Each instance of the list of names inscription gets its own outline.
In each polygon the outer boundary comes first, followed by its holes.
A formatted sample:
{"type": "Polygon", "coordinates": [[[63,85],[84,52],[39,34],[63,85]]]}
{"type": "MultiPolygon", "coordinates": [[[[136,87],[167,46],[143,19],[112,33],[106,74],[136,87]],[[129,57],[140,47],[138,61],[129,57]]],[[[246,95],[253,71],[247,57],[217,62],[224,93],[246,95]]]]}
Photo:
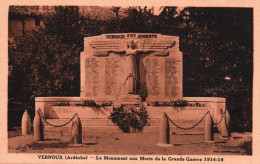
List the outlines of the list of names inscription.
{"type": "Polygon", "coordinates": [[[86,96],[90,97],[91,96],[96,97],[94,96],[98,96],[99,90],[100,79],[99,74],[99,61],[98,61],[94,58],[87,58],[86,61],[85,65],[86,71],[86,96]]]}
{"type": "Polygon", "coordinates": [[[165,96],[170,97],[172,97],[176,96],[177,92],[177,85],[176,87],[177,82],[176,73],[177,73],[176,69],[176,65],[177,63],[175,59],[171,58],[166,58],[165,61],[165,96]]]}
{"type": "Polygon", "coordinates": [[[159,77],[158,75],[160,70],[160,66],[157,58],[148,58],[144,61],[146,61],[147,78],[147,82],[149,90],[149,95],[158,95],[160,93],[159,88],[159,77]]]}
{"type": "Polygon", "coordinates": [[[118,72],[120,60],[116,58],[106,58],[105,61],[105,94],[108,95],[113,95],[117,93],[118,89],[118,80],[120,80],[116,77],[118,77],[118,72]]]}

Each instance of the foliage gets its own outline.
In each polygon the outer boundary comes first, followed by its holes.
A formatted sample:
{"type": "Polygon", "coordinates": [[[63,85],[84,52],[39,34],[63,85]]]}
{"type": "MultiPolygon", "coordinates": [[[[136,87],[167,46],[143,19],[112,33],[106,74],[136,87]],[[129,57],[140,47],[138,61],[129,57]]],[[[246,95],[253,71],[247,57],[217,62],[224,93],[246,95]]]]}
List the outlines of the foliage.
{"type": "Polygon", "coordinates": [[[156,102],[158,101],[149,104],[152,104],[150,105],[157,106],[169,106],[178,107],[182,107],[189,106],[189,103],[185,100],[179,100],[179,99],[174,101],[168,102],[156,102]]]}
{"type": "Polygon", "coordinates": [[[21,37],[16,37],[14,44],[9,46],[9,71],[10,83],[17,83],[19,80],[19,84],[9,86],[13,87],[17,87],[17,89],[24,89],[24,91],[27,91],[30,96],[24,95],[15,95],[18,96],[33,98],[36,96],[46,96],[65,95],[69,95],[75,93],[80,90],[72,83],[79,83],[79,48],[75,46],[71,46],[63,43],[59,37],[55,37],[47,34],[43,30],[30,32],[21,37]]]}
{"type": "Polygon", "coordinates": [[[165,17],[165,20],[161,22],[162,27],[166,27],[166,33],[180,36],[180,50],[183,51],[183,76],[184,96],[190,96],[225,97],[227,101],[227,108],[230,112],[234,125],[231,130],[238,131],[252,131],[252,88],[253,66],[253,9],[243,8],[184,8],[179,14],[174,12],[175,8],[171,8],[171,12],[162,13],[161,17],[165,17]],[[227,77],[231,79],[226,80],[227,77]]]}
{"type": "MultiPolygon", "coordinates": [[[[56,21],[46,23],[46,28],[41,28],[36,31],[31,31],[25,32],[23,36],[19,36],[15,38],[13,43],[9,43],[8,51],[9,55],[8,94],[8,110],[10,126],[20,124],[19,119],[12,119],[22,115],[24,109],[29,108],[29,112],[33,116],[34,108],[34,97],[53,96],[77,96],[80,92],[80,70],[79,59],[80,47],[78,43],[83,44],[83,35],[81,39],[76,33],[79,31],[78,22],[77,15],[71,15],[70,17],[66,17],[66,23],[62,22],[65,19],[58,19],[62,13],[58,12],[51,17],[56,21]],[[66,33],[59,33],[59,29],[62,31],[67,28],[66,33]],[[72,37],[72,39],[64,38],[65,37],[72,37]],[[62,25],[67,26],[62,28],[62,25]],[[56,26],[51,23],[57,24],[56,26]]],[[[69,10],[69,14],[76,13],[69,10]]]]}
{"type": "Polygon", "coordinates": [[[18,15],[22,16],[24,15],[31,16],[39,16],[40,14],[39,10],[39,6],[10,6],[9,9],[9,16],[15,16],[13,15],[20,16],[18,15]]]}
{"type": "Polygon", "coordinates": [[[246,155],[252,155],[252,141],[247,141],[243,143],[244,144],[239,145],[239,147],[245,150],[246,155]]]}
{"type": "Polygon", "coordinates": [[[75,46],[70,46],[61,42],[60,38],[56,36],[47,35],[44,31],[40,30],[26,33],[25,36],[18,37],[14,40],[14,44],[9,45],[9,78],[8,82],[9,88],[9,102],[8,107],[11,113],[16,113],[20,110],[22,111],[30,106],[29,112],[33,113],[34,99],[35,97],[48,96],[70,96],[79,94],[79,86],[80,82],[79,75],[79,48],[75,46]],[[19,105],[22,102],[23,106],[19,105]]]}
{"type": "Polygon", "coordinates": [[[185,100],[179,100],[179,99],[174,101],[168,102],[156,102],[158,101],[154,102],[148,104],[154,106],[165,106],[180,107],[185,107],[189,106],[198,107],[202,107],[206,105],[196,102],[194,102],[192,103],[185,100]]]}
{"type": "Polygon", "coordinates": [[[106,25],[106,31],[109,33],[136,32],[145,32],[149,33],[154,32],[153,27],[154,27],[154,23],[153,21],[155,16],[145,7],[146,8],[136,7],[128,7],[126,11],[127,17],[123,17],[123,18],[116,17],[113,19],[108,21],[106,25]]]}
{"type": "Polygon", "coordinates": [[[103,102],[102,104],[98,104],[93,100],[84,100],[83,103],[79,103],[75,105],[78,106],[83,106],[94,107],[98,108],[106,106],[112,106],[113,104],[111,101],[107,102],[103,102]]]}
{"type": "Polygon", "coordinates": [[[68,45],[76,46],[82,49],[83,51],[84,39],[83,41],[84,36],[83,31],[86,20],[84,16],[83,18],[83,15],[79,13],[79,7],[71,6],[55,6],[55,11],[51,14],[45,16],[45,29],[48,34],[54,36],[59,36],[62,42],[68,45]]]}
{"type": "Polygon", "coordinates": [[[172,103],[170,104],[174,107],[184,107],[189,105],[189,103],[185,100],[179,100],[179,99],[175,101],[170,102],[172,103]]]}
{"type": "Polygon", "coordinates": [[[64,101],[60,102],[57,102],[57,106],[70,106],[70,105],[69,101],[64,101]]]}
{"type": "Polygon", "coordinates": [[[124,132],[129,133],[130,131],[130,127],[131,127],[138,130],[138,131],[142,131],[144,126],[146,126],[148,123],[147,118],[148,120],[148,115],[145,107],[141,107],[133,105],[125,105],[123,104],[119,107],[115,107],[113,108],[113,112],[111,113],[109,118],[114,124],[118,125],[120,129],[124,132]]]}

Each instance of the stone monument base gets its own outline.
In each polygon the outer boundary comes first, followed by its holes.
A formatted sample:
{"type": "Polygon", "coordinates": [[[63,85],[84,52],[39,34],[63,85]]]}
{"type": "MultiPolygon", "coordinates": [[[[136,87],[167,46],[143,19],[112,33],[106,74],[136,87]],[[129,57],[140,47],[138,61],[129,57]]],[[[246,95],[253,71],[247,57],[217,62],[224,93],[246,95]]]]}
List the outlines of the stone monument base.
{"type": "MultiPolygon", "coordinates": [[[[110,114],[113,110],[113,106],[106,106],[98,108],[94,107],[76,106],[77,103],[80,103],[80,98],[74,97],[54,97],[50,98],[38,97],[36,100],[36,110],[41,109],[44,116],[49,122],[55,125],[59,125],[63,124],[67,122],[73,117],[76,112],[80,117],[83,129],[82,130],[84,133],[97,131],[108,132],[122,132],[109,118],[110,114]],[[69,102],[70,106],[56,106],[60,102],[69,102]]],[[[215,124],[221,119],[221,110],[225,109],[225,98],[214,98],[192,97],[184,97],[190,103],[199,103],[203,106],[199,107],[192,106],[182,107],[160,106],[148,106],[146,107],[148,114],[148,120],[149,126],[144,127],[143,133],[159,133],[160,119],[165,112],[173,122],[179,126],[184,128],[194,126],[209,110],[215,124]]],[[[170,134],[204,134],[204,120],[194,128],[187,130],[177,128],[170,123],[170,134]]],[[[45,124],[45,134],[47,135],[53,133],[62,132],[71,133],[71,123],[66,126],[61,128],[52,127],[45,124]]],[[[132,103],[137,103],[133,101],[132,103]]]]}
{"type": "Polygon", "coordinates": [[[120,99],[119,101],[124,102],[135,102],[140,103],[141,101],[141,97],[139,95],[129,94],[125,96],[120,96],[119,100],[120,99]]]}
{"type": "Polygon", "coordinates": [[[122,104],[140,104],[138,105],[142,104],[141,99],[141,97],[139,95],[129,94],[128,95],[119,97],[119,99],[120,100],[116,101],[113,102],[114,106],[118,106],[117,107],[121,105],[122,104]]]}
{"type": "MultiPolygon", "coordinates": [[[[79,115],[84,132],[90,132],[95,129],[97,131],[105,131],[103,132],[115,131],[119,132],[121,131],[109,118],[110,112],[114,109],[111,107],[103,107],[98,109],[89,107],[80,107],[60,106],[54,106],[49,112],[49,118],[47,121],[55,125],[60,125],[65,123],[69,121],[72,116],[76,113],[79,115]]],[[[189,127],[197,123],[204,115],[208,110],[204,107],[159,107],[147,106],[148,117],[149,115],[148,121],[149,125],[144,128],[143,133],[158,133],[160,125],[161,117],[165,112],[176,124],[182,127],[189,127]]],[[[170,132],[176,134],[204,134],[204,120],[198,126],[194,128],[189,130],[185,130],[179,129],[174,126],[170,123],[170,132]]],[[[71,122],[65,127],[61,128],[57,128],[45,125],[45,129],[47,133],[50,132],[60,131],[63,128],[66,132],[66,128],[71,128],[71,122]]]]}

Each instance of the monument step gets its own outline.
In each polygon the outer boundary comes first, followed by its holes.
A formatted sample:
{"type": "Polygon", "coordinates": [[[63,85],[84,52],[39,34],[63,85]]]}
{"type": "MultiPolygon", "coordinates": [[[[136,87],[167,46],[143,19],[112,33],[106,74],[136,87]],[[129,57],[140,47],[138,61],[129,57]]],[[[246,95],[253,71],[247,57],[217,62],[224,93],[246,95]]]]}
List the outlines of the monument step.
{"type": "MultiPolygon", "coordinates": [[[[117,126],[83,126],[82,129],[82,133],[92,133],[99,132],[110,133],[121,132],[123,133],[121,129],[117,126]]],[[[54,133],[58,133],[63,134],[70,135],[71,131],[71,126],[59,127],[45,126],[44,129],[44,134],[48,136],[54,133]]],[[[179,129],[175,127],[171,126],[170,127],[170,133],[179,134],[204,134],[204,127],[202,126],[198,126],[192,129],[186,130],[179,129]]],[[[147,126],[143,129],[142,133],[159,133],[160,126],[147,126]]]]}
{"type": "MultiPolygon", "coordinates": [[[[98,108],[94,107],[74,106],[53,106],[53,107],[49,109],[47,116],[48,118],[53,119],[69,119],[71,118],[77,113],[81,119],[89,119],[93,118],[102,119],[106,119],[111,115],[109,114],[113,111],[113,107],[109,106],[98,108]]],[[[179,107],[159,106],[147,106],[147,111],[148,115],[150,118],[154,118],[161,119],[165,112],[171,119],[176,119],[177,121],[180,117],[181,119],[182,120],[194,120],[201,119],[205,114],[208,110],[208,108],[202,107],[179,107]]]]}
{"type": "Polygon", "coordinates": [[[173,127],[172,129],[172,133],[177,134],[204,134],[204,126],[196,126],[198,127],[193,127],[195,128],[185,130],[177,128],[178,127],[173,127]]]}
{"type": "Polygon", "coordinates": [[[161,106],[148,106],[147,109],[148,115],[150,118],[154,118],[161,119],[165,112],[171,120],[199,120],[207,113],[209,108],[205,107],[179,107],[161,106]]]}
{"type": "MultiPolygon", "coordinates": [[[[121,132],[123,133],[121,129],[117,126],[83,126],[82,129],[82,133],[94,133],[98,131],[98,132],[111,133],[117,132],[121,132]]],[[[44,134],[57,133],[66,133],[70,134],[71,132],[71,128],[72,128],[71,126],[59,127],[45,126],[44,129],[44,134]]]]}
{"type": "MultiPolygon", "coordinates": [[[[177,125],[185,128],[190,127],[198,123],[201,120],[171,120],[177,125]]],[[[153,119],[148,119],[148,124],[149,122],[150,126],[159,126],[160,124],[161,119],[151,118],[153,119]]],[[[204,120],[203,120],[197,125],[200,126],[204,126],[204,120]]],[[[169,120],[169,124],[172,125],[172,124],[169,120]]]]}
{"type": "MultiPolygon", "coordinates": [[[[114,125],[112,121],[109,119],[105,119],[106,118],[102,119],[80,119],[82,126],[112,126],[114,125]]],[[[54,125],[62,125],[68,122],[69,121],[71,120],[69,119],[47,119],[45,120],[54,125]]],[[[72,120],[71,122],[66,125],[67,126],[71,126],[72,124],[72,120]]],[[[45,123],[44,121],[44,125],[47,126],[49,126],[45,123]]]]}
{"type": "MultiPolygon", "coordinates": [[[[82,126],[115,126],[113,122],[109,119],[80,119],[81,121],[82,126]]],[[[185,128],[190,127],[198,123],[200,121],[198,120],[171,120],[177,125],[185,128]]],[[[50,124],[57,125],[63,125],[69,121],[71,120],[69,119],[46,119],[50,124]]],[[[148,121],[149,125],[152,126],[160,126],[160,123],[161,119],[157,119],[149,118],[148,121]]],[[[200,126],[204,126],[204,120],[197,125],[200,126]]],[[[72,124],[72,120],[68,125],[66,126],[71,126],[72,124]]],[[[46,122],[44,122],[44,126],[47,126],[46,122]]],[[[168,123],[171,125],[171,122],[168,123]]]]}

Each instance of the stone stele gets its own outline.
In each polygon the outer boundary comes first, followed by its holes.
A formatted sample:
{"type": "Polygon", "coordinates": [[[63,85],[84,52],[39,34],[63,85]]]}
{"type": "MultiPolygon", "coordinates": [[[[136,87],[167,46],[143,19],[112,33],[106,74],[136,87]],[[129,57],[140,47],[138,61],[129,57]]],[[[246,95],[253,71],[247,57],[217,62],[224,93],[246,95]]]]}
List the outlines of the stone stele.
{"type": "Polygon", "coordinates": [[[104,34],[100,36],[90,37],[86,37],[84,41],[84,50],[81,54],[80,60],[81,62],[81,92],[80,97],[84,100],[109,101],[127,103],[132,103],[144,101],[150,102],[153,101],[170,101],[184,98],[183,97],[182,86],[182,53],[179,49],[179,37],[150,33],[124,33],[120,34],[104,34]]]}

